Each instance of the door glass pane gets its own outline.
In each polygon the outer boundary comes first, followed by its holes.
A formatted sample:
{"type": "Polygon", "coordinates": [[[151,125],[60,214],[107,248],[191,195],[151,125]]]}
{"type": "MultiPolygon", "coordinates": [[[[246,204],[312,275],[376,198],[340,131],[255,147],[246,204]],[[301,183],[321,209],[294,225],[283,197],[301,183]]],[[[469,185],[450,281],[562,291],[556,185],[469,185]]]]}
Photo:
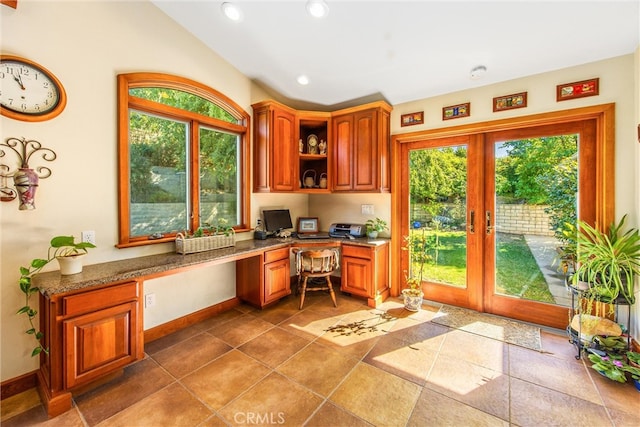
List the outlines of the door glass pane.
{"type": "Polygon", "coordinates": [[[240,138],[236,135],[207,128],[201,127],[200,132],[200,223],[204,226],[234,226],[240,224],[239,187],[238,170],[240,138]]]}
{"type": "Polygon", "coordinates": [[[186,123],[172,120],[131,110],[129,133],[130,179],[130,235],[134,237],[160,233],[174,232],[188,229],[187,202],[188,174],[186,158],[187,154],[188,128],[186,123]]]}
{"type": "Polygon", "coordinates": [[[408,242],[412,249],[411,271],[404,273],[412,277],[420,277],[425,281],[466,288],[467,263],[466,208],[467,174],[467,146],[453,146],[415,150],[409,153],[410,206],[409,215],[410,233],[408,242]],[[425,247],[424,252],[415,249],[425,247]]]}
{"type": "Polygon", "coordinates": [[[491,220],[495,227],[495,258],[496,262],[495,293],[530,300],[568,306],[571,298],[565,286],[565,273],[573,268],[571,251],[575,246],[575,228],[577,213],[578,169],[578,134],[554,136],[501,142],[495,145],[495,218],[491,220]]]}

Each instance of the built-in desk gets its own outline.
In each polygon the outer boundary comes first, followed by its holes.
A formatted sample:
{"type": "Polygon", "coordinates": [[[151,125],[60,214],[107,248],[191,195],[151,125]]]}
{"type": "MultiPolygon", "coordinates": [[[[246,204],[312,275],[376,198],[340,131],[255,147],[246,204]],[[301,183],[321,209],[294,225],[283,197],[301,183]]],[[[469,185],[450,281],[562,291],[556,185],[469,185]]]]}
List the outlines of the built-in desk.
{"type": "Polygon", "coordinates": [[[185,255],[167,253],[85,266],[82,273],[62,277],[58,271],[36,274],[32,284],[40,289],[40,327],[44,335],[42,346],[49,349],[49,354],[40,354],[39,391],[50,418],[71,409],[71,394],[120,371],[125,366],[144,357],[143,304],[143,288],[144,280],[227,262],[236,262],[236,298],[221,305],[227,309],[244,301],[261,308],[291,293],[290,260],[289,252],[291,247],[341,246],[343,251],[341,287],[343,291],[367,298],[369,305],[375,306],[377,302],[386,298],[389,292],[388,271],[388,241],[384,239],[338,239],[300,240],[290,239],[240,240],[232,247],[185,255]]]}

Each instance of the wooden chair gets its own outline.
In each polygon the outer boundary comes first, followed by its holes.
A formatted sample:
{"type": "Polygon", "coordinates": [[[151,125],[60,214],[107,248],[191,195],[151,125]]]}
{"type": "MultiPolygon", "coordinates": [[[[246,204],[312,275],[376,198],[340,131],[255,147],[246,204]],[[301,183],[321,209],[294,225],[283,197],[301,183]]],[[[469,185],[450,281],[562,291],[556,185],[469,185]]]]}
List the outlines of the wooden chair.
{"type": "Polygon", "coordinates": [[[296,256],[296,267],[298,278],[298,290],[300,294],[300,301],[299,310],[303,307],[306,291],[328,291],[335,307],[337,307],[336,297],[333,289],[330,277],[333,272],[339,268],[339,253],[337,249],[325,249],[301,250],[297,248],[293,250],[296,256]],[[318,279],[324,278],[323,281],[318,279]]]}

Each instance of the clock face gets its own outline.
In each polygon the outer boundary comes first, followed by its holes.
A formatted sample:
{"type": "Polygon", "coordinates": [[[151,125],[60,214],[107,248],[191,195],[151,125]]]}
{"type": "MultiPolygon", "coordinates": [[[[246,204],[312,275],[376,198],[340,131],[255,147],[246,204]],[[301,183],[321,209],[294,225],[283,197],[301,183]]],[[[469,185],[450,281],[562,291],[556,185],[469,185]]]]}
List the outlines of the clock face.
{"type": "Polygon", "coordinates": [[[59,81],[49,72],[42,67],[30,61],[15,57],[3,56],[0,62],[0,105],[2,109],[2,114],[20,120],[34,121],[47,120],[59,114],[66,104],[65,94],[59,81]]]}

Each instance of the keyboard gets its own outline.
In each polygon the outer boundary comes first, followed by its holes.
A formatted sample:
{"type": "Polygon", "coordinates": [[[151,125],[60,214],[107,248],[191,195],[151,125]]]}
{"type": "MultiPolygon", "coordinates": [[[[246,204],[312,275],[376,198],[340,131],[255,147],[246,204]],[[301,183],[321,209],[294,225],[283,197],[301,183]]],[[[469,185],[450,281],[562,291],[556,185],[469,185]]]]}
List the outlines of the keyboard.
{"type": "Polygon", "coordinates": [[[297,238],[302,240],[309,239],[327,239],[330,237],[328,233],[321,232],[319,233],[298,233],[297,238]]]}

